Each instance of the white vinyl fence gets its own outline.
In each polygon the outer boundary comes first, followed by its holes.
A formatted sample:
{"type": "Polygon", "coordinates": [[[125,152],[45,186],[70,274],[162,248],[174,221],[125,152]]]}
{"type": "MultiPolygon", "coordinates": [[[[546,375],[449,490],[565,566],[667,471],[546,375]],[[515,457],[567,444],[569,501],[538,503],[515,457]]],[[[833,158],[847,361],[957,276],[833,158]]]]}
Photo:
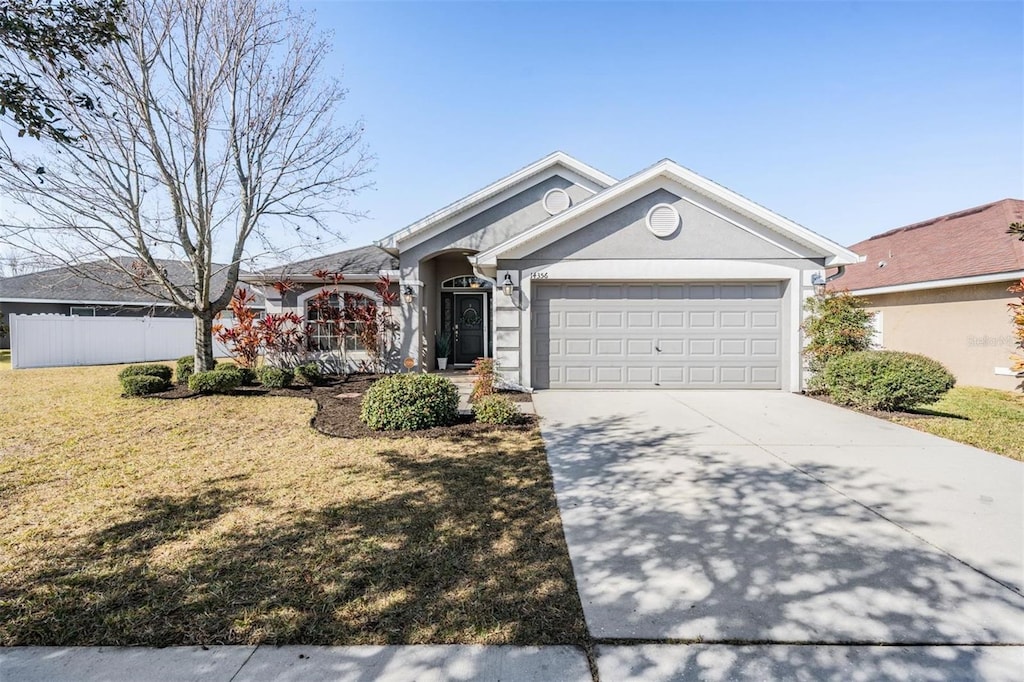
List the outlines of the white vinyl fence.
{"type": "MultiPolygon", "coordinates": [[[[92,317],[53,315],[10,315],[10,325],[12,369],[85,365],[112,364],[169,360],[190,354],[194,351],[194,324],[192,318],[128,317],[92,317]]],[[[214,339],[214,355],[224,358],[229,353],[214,339]]]]}

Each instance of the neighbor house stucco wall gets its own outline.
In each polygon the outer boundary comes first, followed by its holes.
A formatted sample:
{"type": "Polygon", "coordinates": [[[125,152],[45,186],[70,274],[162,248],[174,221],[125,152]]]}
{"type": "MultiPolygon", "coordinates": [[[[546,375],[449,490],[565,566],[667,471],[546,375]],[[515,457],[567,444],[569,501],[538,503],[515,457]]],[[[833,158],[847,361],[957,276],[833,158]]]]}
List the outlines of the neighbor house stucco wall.
{"type": "Polygon", "coordinates": [[[1008,290],[1013,281],[995,283],[873,295],[866,296],[869,310],[881,313],[882,348],[923,354],[940,361],[956,376],[958,384],[1012,390],[1021,382],[1017,378],[995,374],[995,368],[1009,368],[1014,347],[1013,330],[1007,304],[1016,299],[1008,290]]]}

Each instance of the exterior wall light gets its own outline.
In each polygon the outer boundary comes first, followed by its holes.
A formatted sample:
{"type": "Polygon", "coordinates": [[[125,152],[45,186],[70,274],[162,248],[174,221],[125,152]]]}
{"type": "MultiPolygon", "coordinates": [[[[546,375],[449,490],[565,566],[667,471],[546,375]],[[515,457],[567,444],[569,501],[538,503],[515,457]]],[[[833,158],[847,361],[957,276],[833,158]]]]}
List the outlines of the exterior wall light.
{"type": "Polygon", "coordinates": [[[509,273],[506,273],[503,281],[502,288],[503,292],[506,296],[511,297],[513,293],[515,288],[509,273]]]}
{"type": "Polygon", "coordinates": [[[404,287],[403,294],[404,301],[408,304],[410,304],[413,302],[415,295],[412,287],[408,285],[404,287]]]}
{"type": "Polygon", "coordinates": [[[821,297],[825,295],[827,287],[827,282],[826,278],[822,277],[820,273],[814,273],[811,278],[811,282],[813,286],[815,295],[821,297]]]}

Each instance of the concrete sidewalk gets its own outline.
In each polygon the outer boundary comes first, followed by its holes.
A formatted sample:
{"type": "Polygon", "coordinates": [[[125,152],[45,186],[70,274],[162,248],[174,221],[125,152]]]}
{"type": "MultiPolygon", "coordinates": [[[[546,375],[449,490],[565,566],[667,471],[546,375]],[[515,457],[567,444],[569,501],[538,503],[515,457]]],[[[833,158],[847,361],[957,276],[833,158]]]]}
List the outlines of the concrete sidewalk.
{"type": "Polygon", "coordinates": [[[148,648],[138,647],[29,647],[0,648],[0,682],[292,682],[429,682],[447,680],[465,680],[503,682],[538,682],[542,681],[591,682],[587,659],[580,649],[567,646],[526,647],[457,645],[424,645],[420,646],[352,646],[330,647],[308,646],[233,646],[148,648]]]}

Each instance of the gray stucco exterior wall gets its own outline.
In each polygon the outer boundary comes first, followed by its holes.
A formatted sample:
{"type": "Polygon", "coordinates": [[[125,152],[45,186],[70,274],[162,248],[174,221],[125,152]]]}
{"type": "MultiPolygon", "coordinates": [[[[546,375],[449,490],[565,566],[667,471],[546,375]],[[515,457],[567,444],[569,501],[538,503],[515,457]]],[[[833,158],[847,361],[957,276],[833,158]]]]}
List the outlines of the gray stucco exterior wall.
{"type": "Polygon", "coordinates": [[[572,259],[630,259],[637,258],[660,259],[789,259],[814,256],[809,249],[765,228],[751,224],[741,227],[690,202],[665,189],[659,189],[527,256],[524,260],[553,261],[572,259]],[[657,237],[647,229],[645,222],[648,211],[654,206],[664,203],[674,206],[680,215],[681,225],[675,233],[664,238],[657,237]]]}

